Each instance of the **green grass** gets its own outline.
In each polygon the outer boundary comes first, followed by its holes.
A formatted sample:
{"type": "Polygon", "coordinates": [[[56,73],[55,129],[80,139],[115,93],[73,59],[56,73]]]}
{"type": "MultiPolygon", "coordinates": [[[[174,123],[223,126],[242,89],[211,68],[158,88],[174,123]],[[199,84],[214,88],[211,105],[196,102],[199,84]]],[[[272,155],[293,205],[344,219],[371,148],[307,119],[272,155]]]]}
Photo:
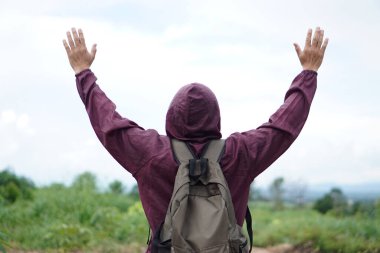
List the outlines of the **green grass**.
{"type": "MultiPolygon", "coordinates": [[[[33,194],[34,198],[29,200],[21,199],[12,204],[0,204],[0,245],[21,250],[35,250],[47,252],[68,252],[78,250],[88,252],[92,251],[103,252],[122,252],[126,245],[132,245],[136,248],[144,247],[148,232],[148,227],[141,204],[138,199],[122,194],[100,193],[93,189],[87,190],[56,185],[46,188],[34,189],[33,194]]],[[[273,211],[268,203],[261,202],[250,203],[253,217],[254,245],[265,247],[285,243],[289,243],[293,245],[310,245],[321,252],[345,252],[349,253],[368,252],[375,253],[380,251],[380,217],[364,215],[337,217],[330,214],[323,215],[309,208],[299,209],[288,207],[281,211],[273,211]]]]}
{"type": "Polygon", "coordinates": [[[140,202],[126,196],[107,193],[98,193],[94,191],[77,191],[72,188],[48,188],[36,190],[34,200],[30,201],[21,200],[11,205],[0,207],[0,232],[10,235],[7,242],[14,248],[25,250],[42,250],[46,251],[56,249],[63,251],[90,249],[102,249],[102,252],[113,252],[112,249],[117,249],[119,245],[126,245],[136,241],[141,244],[146,240],[148,227],[140,202]],[[103,246],[108,245],[106,250],[103,246]]]}
{"type": "Polygon", "coordinates": [[[311,244],[313,247],[321,252],[346,252],[348,253],[369,252],[373,253],[380,252],[380,217],[375,218],[355,216],[337,217],[330,215],[323,215],[311,209],[294,209],[288,208],[281,211],[273,211],[265,204],[260,203],[252,205],[254,225],[254,240],[256,245],[261,246],[275,245],[282,243],[289,243],[293,245],[302,245],[311,244]]]}

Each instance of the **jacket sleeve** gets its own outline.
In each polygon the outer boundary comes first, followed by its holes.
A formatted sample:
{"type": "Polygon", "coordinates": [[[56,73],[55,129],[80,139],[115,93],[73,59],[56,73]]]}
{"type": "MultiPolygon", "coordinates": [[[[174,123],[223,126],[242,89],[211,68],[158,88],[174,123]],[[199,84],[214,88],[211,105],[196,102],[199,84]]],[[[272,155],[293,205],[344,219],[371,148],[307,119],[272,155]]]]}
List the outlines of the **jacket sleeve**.
{"type": "Polygon", "coordinates": [[[116,111],[116,106],[105,94],[96,83],[97,77],[88,69],[76,75],[76,83],[79,94],[84,104],[92,126],[99,140],[108,151],[117,161],[135,177],[138,172],[155,154],[153,150],[160,150],[164,144],[162,139],[158,133],[154,130],[145,130],[134,122],[126,118],[121,117],[116,111]]]}
{"type": "Polygon", "coordinates": [[[221,160],[222,166],[224,161],[226,168],[232,168],[231,164],[235,162],[235,166],[241,171],[235,173],[248,176],[249,180],[251,181],[267,168],[287,150],[300,133],[307,119],[312,101],[317,87],[317,72],[305,70],[300,73],[293,81],[285,96],[285,101],[275,113],[270,117],[268,121],[256,129],[245,132],[232,134],[226,141],[226,158],[221,160]]]}

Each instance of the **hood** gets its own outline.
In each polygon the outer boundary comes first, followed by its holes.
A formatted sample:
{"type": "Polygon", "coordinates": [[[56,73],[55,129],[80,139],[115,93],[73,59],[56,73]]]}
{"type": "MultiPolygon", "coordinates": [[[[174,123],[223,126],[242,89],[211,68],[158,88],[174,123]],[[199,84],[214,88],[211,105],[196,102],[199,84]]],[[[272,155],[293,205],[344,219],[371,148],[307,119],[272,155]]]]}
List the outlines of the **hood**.
{"type": "Polygon", "coordinates": [[[221,135],[220,131],[221,127],[220,112],[218,103],[215,95],[207,86],[197,83],[192,83],[181,88],[174,97],[169,107],[166,117],[166,132],[169,137],[184,141],[187,141],[195,143],[204,143],[211,139],[220,139],[221,135]]]}

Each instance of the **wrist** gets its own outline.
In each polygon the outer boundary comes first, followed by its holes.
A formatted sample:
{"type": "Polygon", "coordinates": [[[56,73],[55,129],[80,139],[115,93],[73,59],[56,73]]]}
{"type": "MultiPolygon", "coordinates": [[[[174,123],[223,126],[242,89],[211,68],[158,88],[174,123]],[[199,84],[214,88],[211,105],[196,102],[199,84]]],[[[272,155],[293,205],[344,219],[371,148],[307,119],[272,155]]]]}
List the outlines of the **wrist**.
{"type": "Polygon", "coordinates": [[[74,68],[73,69],[76,75],[85,70],[90,68],[90,66],[84,65],[83,66],[79,66],[74,68]]]}
{"type": "Polygon", "coordinates": [[[303,70],[307,71],[311,71],[318,72],[318,68],[306,66],[303,66],[303,70]]]}

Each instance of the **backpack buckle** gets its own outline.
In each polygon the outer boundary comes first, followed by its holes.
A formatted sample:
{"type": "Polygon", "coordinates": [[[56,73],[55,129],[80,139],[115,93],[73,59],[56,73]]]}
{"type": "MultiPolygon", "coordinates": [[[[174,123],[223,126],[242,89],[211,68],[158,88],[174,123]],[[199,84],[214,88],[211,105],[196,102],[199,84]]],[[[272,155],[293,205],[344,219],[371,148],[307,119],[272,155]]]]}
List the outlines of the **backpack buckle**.
{"type": "Polygon", "coordinates": [[[189,162],[189,175],[191,183],[194,184],[198,183],[201,177],[206,177],[208,172],[208,159],[206,158],[203,158],[199,159],[190,159],[189,162]]]}

